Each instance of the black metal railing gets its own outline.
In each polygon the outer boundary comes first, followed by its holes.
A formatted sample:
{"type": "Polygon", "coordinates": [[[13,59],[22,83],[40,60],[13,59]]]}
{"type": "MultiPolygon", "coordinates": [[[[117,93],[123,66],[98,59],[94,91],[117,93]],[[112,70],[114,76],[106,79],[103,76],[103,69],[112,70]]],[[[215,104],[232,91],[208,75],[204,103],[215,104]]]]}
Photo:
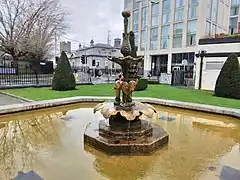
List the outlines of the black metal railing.
{"type": "MultiPolygon", "coordinates": [[[[5,63],[1,65],[0,66],[0,88],[16,87],[26,87],[51,86],[54,73],[53,69],[48,66],[39,64],[33,64],[25,62],[18,63],[14,63],[10,62],[12,63],[5,63]]],[[[117,71],[102,69],[95,71],[95,69],[88,69],[88,71],[84,69],[78,69],[78,70],[73,68],[73,71],[77,84],[86,83],[109,83],[114,82],[115,79],[119,72],[117,69],[117,71]]]]}
{"type": "Polygon", "coordinates": [[[36,85],[47,85],[52,83],[53,73],[52,71],[47,71],[43,66],[42,68],[40,64],[34,66],[30,63],[21,63],[23,64],[17,63],[5,63],[2,65],[0,65],[0,86],[3,87],[7,86],[36,85]]]}

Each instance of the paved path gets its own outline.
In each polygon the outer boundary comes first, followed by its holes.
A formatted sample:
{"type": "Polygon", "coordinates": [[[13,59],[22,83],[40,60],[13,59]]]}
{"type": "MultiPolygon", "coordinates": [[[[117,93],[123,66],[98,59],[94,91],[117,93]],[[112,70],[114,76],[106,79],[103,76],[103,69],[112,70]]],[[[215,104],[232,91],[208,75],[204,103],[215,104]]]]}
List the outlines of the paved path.
{"type": "Polygon", "coordinates": [[[26,102],[25,101],[14,98],[3,94],[0,94],[0,106],[5,105],[7,105],[20,103],[26,102]]]}

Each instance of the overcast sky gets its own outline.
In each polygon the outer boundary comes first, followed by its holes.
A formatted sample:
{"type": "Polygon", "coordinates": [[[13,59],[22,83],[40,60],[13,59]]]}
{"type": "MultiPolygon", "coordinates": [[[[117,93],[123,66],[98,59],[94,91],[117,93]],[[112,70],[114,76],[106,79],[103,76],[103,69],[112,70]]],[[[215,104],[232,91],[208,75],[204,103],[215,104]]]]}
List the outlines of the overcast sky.
{"type": "MultiPolygon", "coordinates": [[[[68,23],[70,27],[67,31],[67,35],[63,35],[67,38],[75,40],[89,44],[92,37],[95,43],[101,42],[99,43],[107,43],[107,39],[108,31],[112,31],[110,33],[112,42],[113,42],[113,38],[117,37],[121,37],[123,26],[123,20],[121,16],[121,12],[123,9],[123,0],[60,0],[65,10],[70,14],[67,19],[68,23]]],[[[77,42],[72,42],[72,48],[73,50],[77,48],[79,43],[77,42]]],[[[62,38],[60,39],[67,41],[67,39],[62,38]]]]}

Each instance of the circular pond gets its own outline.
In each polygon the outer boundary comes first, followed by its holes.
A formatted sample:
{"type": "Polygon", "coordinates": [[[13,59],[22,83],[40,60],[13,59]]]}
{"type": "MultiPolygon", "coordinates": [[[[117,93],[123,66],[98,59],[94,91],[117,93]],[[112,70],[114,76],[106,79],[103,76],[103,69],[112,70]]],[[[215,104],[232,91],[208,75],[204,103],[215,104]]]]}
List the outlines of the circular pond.
{"type": "Polygon", "coordinates": [[[0,116],[0,179],[8,179],[16,177],[18,171],[28,172],[32,170],[46,180],[70,180],[85,179],[89,180],[93,179],[130,180],[144,179],[159,180],[185,180],[187,179],[214,180],[227,175],[231,171],[237,175],[240,171],[240,121],[234,118],[178,109],[155,106],[160,115],[159,119],[152,122],[157,124],[164,128],[169,134],[169,144],[155,153],[149,156],[109,156],[83,144],[83,138],[84,131],[88,123],[94,120],[93,110],[94,104],[76,104],[74,105],[38,110],[8,115],[0,116]]]}

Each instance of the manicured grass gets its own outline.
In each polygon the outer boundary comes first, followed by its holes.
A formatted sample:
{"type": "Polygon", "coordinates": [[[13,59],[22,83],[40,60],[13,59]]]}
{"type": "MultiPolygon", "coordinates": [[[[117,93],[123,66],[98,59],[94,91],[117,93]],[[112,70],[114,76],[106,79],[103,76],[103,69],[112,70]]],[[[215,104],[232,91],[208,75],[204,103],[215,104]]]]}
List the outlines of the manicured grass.
{"type": "MultiPolygon", "coordinates": [[[[182,89],[173,87],[166,85],[150,85],[146,91],[136,92],[133,93],[135,97],[150,97],[164,99],[181,101],[212,105],[219,106],[234,108],[240,108],[240,100],[228,99],[224,98],[214,97],[212,92],[202,91],[191,89],[182,89]]],[[[105,84],[101,85],[87,85],[77,86],[77,90],[61,92],[51,90],[51,88],[35,88],[13,89],[3,90],[3,91],[19,96],[37,101],[42,100],[70,97],[77,96],[114,96],[113,85],[105,84]]]]}

